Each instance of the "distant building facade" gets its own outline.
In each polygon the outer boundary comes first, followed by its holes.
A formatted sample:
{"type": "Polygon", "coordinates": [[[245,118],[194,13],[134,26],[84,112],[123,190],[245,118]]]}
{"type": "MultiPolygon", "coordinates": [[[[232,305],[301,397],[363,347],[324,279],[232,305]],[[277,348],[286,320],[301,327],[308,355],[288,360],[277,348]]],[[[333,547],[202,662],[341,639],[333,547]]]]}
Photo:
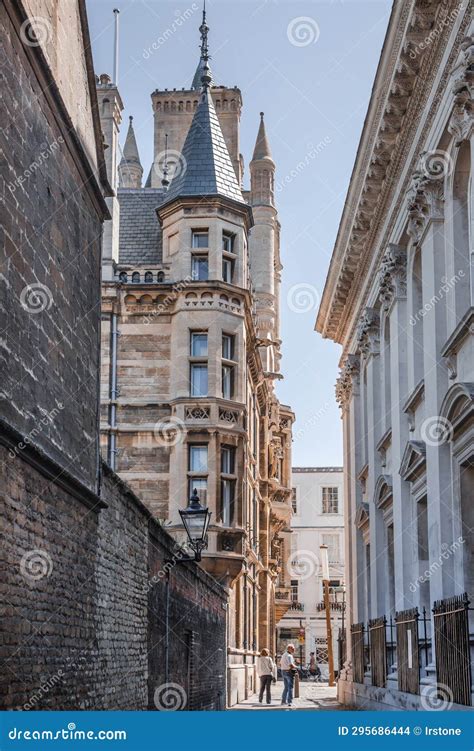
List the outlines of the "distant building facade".
{"type": "MultiPolygon", "coordinates": [[[[242,102],[240,90],[213,86],[207,51],[208,28],[204,17],[201,27],[201,58],[190,89],[153,92],[155,157],[145,188],[133,122],[129,126],[121,160],[110,155],[111,181],[116,190],[115,228],[106,235],[103,266],[102,449],[108,461],[176,538],[184,537],[180,514],[194,488],[212,513],[208,545],[201,565],[228,589],[228,701],[232,704],[251,694],[255,686],[255,656],[262,647],[275,648],[275,622],[287,605],[277,596],[290,591],[284,573],[291,512],[291,409],[278,403],[273,384],[280,376],[279,294],[280,287],[279,226],[274,197],[274,168],[262,112],[250,170],[250,191],[242,188],[243,160],[239,150],[239,125],[242,102]]],[[[114,149],[122,104],[117,89],[107,77],[99,78],[97,89],[106,142],[114,149]]]]}
{"type": "Polygon", "coordinates": [[[288,642],[292,641],[296,645],[296,655],[306,666],[309,662],[310,652],[314,652],[323,677],[328,678],[327,628],[323,597],[322,571],[320,565],[320,545],[327,545],[330,577],[330,607],[333,637],[333,651],[337,669],[338,637],[344,622],[345,595],[344,591],[344,487],[342,467],[293,467],[292,474],[291,552],[287,567],[290,578],[290,607],[277,626],[277,651],[281,654],[288,642]]]}
{"type": "Polygon", "coordinates": [[[341,372],[336,390],[344,425],[345,510],[349,600],[346,671],[338,686],[341,700],[370,707],[429,708],[430,696],[448,707],[472,704],[471,654],[474,634],[472,603],[474,596],[474,420],[474,279],[472,266],[474,193],[472,189],[474,28],[470,3],[402,2],[394,5],[316,325],[318,331],[342,345],[341,372]]]}

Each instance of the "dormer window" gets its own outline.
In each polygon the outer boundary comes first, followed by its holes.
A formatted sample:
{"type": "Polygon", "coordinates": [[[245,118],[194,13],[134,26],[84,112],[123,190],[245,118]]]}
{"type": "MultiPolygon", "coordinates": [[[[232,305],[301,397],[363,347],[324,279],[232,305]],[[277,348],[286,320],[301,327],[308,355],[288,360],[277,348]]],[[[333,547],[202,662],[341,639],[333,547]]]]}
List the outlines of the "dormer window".
{"type": "Polygon", "coordinates": [[[145,279],[145,283],[152,283],[153,281],[153,273],[149,271],[147,271],[146,273],[145,271],[145,276],[144,281],[145,279]]]}
{"type": "Polygon", "coordinates": [[[139,272],[133,272],[132,277],[132,283],[140,283],[140,276],[139,272]]]}

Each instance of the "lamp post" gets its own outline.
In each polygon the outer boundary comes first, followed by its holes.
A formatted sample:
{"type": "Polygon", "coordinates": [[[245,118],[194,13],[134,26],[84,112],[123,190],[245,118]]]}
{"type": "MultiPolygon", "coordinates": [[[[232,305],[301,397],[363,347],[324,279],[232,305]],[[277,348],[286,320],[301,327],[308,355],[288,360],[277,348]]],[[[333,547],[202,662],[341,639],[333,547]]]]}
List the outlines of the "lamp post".
{"type": "Polygon", "coordinates": [[[194,489],[188,505],[186,509],[178,510],[189,539],[189,543],[195,554],[194,558],[180,559],[183,560],[193,560],[200,563],[202,550],[207,548],[208,543],[207,534],[210,518],[212,513],[206,508],[201,506],[199,497],[196,489],[194,489]]]}
{"type": "Polygon", "coordinates": [[[328,654],[328,665],[329,675],[328,686],[335,686],[334,671],[333,644],[332,637],[332,629],[329,596],[329,572],[328,549],[327,545],[320,545],[321,564],[323,580],[324,596],[324,600],[326,616],[327,644],[328,654]]]}

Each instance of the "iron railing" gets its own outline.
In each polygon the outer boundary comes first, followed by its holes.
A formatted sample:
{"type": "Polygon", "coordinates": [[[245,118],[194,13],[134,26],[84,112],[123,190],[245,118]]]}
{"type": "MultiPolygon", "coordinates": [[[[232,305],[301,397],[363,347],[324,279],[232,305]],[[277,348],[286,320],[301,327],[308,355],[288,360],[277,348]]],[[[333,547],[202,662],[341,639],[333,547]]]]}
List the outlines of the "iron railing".
{"type": "Polygon", "coordinates": [[[419,694],[420,690],[420,656],[418,632],[418,625],[419,613],[418,608],[414,608],[403,611],[397,612],[395,619],[396,624],[397,656],[398,688],[401,691],[412,694],[419,694]]]}
{"type": "Polygon", "coordinates": [[[354,682],[363,684],[365,671],[365,645],[364,636],[365,630],[364,623],[351,624],[352,663],[353,677],[354,682]]]}
{"type": "Polygon", "coordinates": [[[385,687],[387,678],[387,650],[386,627],[387,624],[385,616],[369,620],[369,632],[371,680],[373,686],[381,687],[385,687]]]}
{"type": "MultiPolygon", "coordinates": [[[[390,616],[389,621],[383,616],[368,621],[367,629],[363,622],[351,625],[352,644],[351,648],[353,677],[354,682],[363,684],[366,670],[370,676],[371,685],[378,687],[385,687],[392,668],[396,669],[399,691],[415,695],[422,694],[421,678],[429,674],[428,668],[435,659],[438,698],[466,706],[472,705],[471,684],[471,664],[469,624],[469,596],[465,594],[434,602],[432,622],[427,616],[427,612],[424,607],[421,616],[417,608],[397,612],[394,619],[390,616]]],[[[340,630],[338,639],[339,647],[339,666],[342,667],[343,638],[340,630]]]]}
{"type": "Polygon", "coordinates": [[[448,693],[449,699],[458,704],[471,706],[471,679],[469,629],[469,602],[467,593],[444,600],[436,601],[433,608],[435,649],[437,681],[440,699],[442,695],[448,693]]]}

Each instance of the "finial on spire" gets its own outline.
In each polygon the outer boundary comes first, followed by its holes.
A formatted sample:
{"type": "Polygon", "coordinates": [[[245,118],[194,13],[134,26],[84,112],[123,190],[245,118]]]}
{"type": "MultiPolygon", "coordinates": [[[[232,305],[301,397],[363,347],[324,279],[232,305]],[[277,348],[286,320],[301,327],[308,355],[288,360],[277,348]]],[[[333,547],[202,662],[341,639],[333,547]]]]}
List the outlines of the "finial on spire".
{"type": "Polygon", "coordinates": [[[209,87],[212,81],[212,77],[210,72],[209,61],[210,57],[208,43],[208,36],[209,28],[206,22],[206,11],[205,0],[204,0],[203,9],[203,14],[202,23],[200,27],[201,41],[201,53],[202,69],[201,82],[203,91],[206,91],[209,87]]]}
{"type": "Polygon", "coordinates": [[[168,176],[169,172],[168,159],[168,132],[165,135],[165,153],[163,171],[162,170],[163,176],[161,181],[162,187],[163,185],[164,190],[167,190],[170,183],[168,176]]]}
{"type": "Polygon", "coordinates": [[[133,121],[133,115],[130,115],[129,118],[129,124],[132,125],[133,121]]]}

